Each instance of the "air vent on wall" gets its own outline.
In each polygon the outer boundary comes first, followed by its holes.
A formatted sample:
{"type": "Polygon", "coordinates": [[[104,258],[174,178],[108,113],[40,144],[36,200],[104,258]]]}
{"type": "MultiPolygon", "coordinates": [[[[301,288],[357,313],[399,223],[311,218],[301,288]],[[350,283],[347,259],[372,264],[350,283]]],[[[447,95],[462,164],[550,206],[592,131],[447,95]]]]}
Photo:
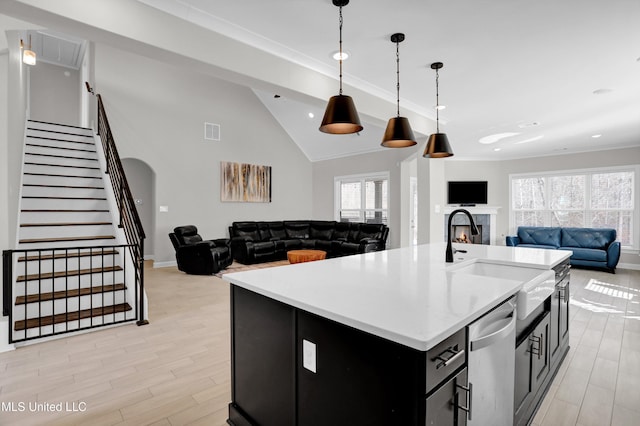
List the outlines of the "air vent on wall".
{"type": "Polygon", "coordinates": [[[204,125],[204,139],[207,140],[220,141],[220,125],[218,124],[211,123],[205,122],[204,125]]]}

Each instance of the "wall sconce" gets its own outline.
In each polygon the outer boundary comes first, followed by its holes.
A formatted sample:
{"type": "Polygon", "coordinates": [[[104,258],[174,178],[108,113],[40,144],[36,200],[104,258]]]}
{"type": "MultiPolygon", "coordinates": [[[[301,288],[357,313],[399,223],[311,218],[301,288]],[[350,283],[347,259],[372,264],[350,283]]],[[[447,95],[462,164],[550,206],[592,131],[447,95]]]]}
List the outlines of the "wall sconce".
{"type": "Polygon", "coordinates": [[[22,59],[23,63],[32,66],[36,65],[36,56],[35,52],[31,50],[31,35],[29,35],[29,45],[27,49],[26,47],[25,49],[22,38],[20,41],[20,48],[23,50],[22,55],[22,59]]]}

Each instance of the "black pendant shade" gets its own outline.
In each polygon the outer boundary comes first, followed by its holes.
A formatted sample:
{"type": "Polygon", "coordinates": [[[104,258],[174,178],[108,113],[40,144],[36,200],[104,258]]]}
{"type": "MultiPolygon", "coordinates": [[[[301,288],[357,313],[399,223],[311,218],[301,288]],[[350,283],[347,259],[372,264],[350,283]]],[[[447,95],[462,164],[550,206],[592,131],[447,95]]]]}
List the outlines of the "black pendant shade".
{"type": "Polygon", "coordinates": [[[406,117],[396,117],[389,119],[381,145],[390,148],[399,148],[412,146],[417,144],[412,130],[408,120],[406,117]]]}
{"type": "Polygon", "coordinates": [[[321,132],[333,134],[350,134],[359,132],[364,129],[360,122],[359,117],[352,98],[343,94],[342,85],[342,78],[343,74],[342,69],[343,64],[342,35],[343,20],[342,13],[342,7],[348,4],[350,0],[332,0],[333,4],[339,8],[339,79],[340,83],[338,95],[331,97],[327,105],[321,125],[319,129],[321,132]]]}
{"type": "Polygon", "coordinates": [[[327,105],[323,119],[319,130],[325,133],[336,134],[349,134],[361,131],[363,127],[360,123],[359,117],[352,98],[342,94],[331,97],[327,105]]]}
{"type": "Polygon", "coordinates": [[[430,158],[440,158],[449,157],[454,155],[451,147],[449,143],[447,135],[443,133],[436,133],[430,135],[427,145],[424,152],[423,157],[430,158]]]}
{"type": "Polygon", "coordinates": [[[436,74],[436,133],[430,135],[423,156],[427,158],[443,158],[453,156],[453,151],[449,143],[447,135],[439,132],[439,75],[438,70],[443,67],[443,62],[435,62],[431,64],[431,68],[435,70],[436,74]]]}
{"type": "Polygon", "coordinates": [[[400,148],[409,147],[417,144],[414,134],[407,118],[400,116],[399,97],[400,84],[399,79],[400,72],[399,67],[399,43],[405,40],[405,35],[402,33],[396,33],[390,36],[391,41],[396,44],[396,65],[397,83],[396,87],[397,95],[397,116],[389,120],[381,144],[383,147],[392,148],[400,148]]]}

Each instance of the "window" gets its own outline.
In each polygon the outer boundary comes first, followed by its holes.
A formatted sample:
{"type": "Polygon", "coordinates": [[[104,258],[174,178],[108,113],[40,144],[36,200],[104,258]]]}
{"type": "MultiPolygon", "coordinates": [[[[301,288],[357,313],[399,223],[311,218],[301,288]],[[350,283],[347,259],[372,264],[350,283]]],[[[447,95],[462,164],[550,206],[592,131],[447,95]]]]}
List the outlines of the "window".
{"type": "Polygon", "coordinates": [[[370,175],[359,175],[339,177],[335,179],[335,216],[338,221],[378,223],[388,224],[388,187],[389,177],[388,173],[379,173],[370,175]]]}
{"type": "Polygon", "coordinates": [[[635,186],[637,168],[628,167],[571,172],[554,172],[546,174],[526,175],[511,175],[511,224],[513,230],[518,226],[550,226],[575,227],[613,228],[617,230],[617,238],[623,246],[630,248],[638,248],[637,223],[638,219],[634,209],[636,190],[635,186]]]}

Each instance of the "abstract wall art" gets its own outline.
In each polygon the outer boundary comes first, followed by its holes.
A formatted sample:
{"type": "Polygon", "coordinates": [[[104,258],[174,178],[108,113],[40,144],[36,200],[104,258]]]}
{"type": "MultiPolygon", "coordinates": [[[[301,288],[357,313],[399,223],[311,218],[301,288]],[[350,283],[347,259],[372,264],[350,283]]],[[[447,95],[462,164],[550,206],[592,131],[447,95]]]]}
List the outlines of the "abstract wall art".
{"type": "Polygon", "coordinates": [[[257,165],[228,162],[220,162],[221,176],[221,202],[247,202],[266,203],[271,202],[271,166],[257,165]]]}

